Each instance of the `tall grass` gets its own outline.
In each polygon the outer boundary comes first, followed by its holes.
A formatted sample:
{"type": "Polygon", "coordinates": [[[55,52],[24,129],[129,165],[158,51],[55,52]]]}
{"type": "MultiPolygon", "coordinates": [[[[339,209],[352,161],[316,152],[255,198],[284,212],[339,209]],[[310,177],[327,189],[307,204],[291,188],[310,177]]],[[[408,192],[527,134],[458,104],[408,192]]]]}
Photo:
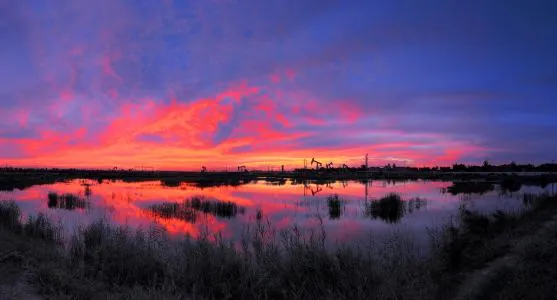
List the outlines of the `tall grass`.
{"type": "MultiPolygon", "coordinates": [[[[326,299],[347,299],[375,297],[385,298],[393,292],[382,276],[387,269],[389,274],[388,280],[418,280],[419,267],[406,264],[385,263],[385,259],[376,259],[370,249],[357,247],[341,247],[330,250],[325,242],[326,235],[324,230],[303,232],[295,226],[278,232],[261,216],[253,227],[247,229],[239,245],[227,242],[220,236],[203,232],[197,237],[170,241],[164,232],[154,228],[144,231],[110,225],[107,221],[101,220],[80,228],[69,240],[61,254],[53,253],[49,258],[55,261],[39,261],[33,279],[43,293],[52,298],[102,297],[100,292],[112,291],[116,293],[140,289],[139,295],[164,293],[168,297],[182,298],[255,299],[315,298],[326,299]]],[[[56,234],[58,227],[43,214],[29,219],[24,226],[23,234],[52,242],[61,237],[56,234]]],[[[2,203],[0,213],[4,216],[6,206],[12,215],[16,203],[2,203]]],[[[409,261],[397,255],[395,261],[409,261]]],[[[407,292],[396,290],[398,297],[407,292]]]]}
{"type": "Polygon", "coordinates": [[[54,224],[50,218],[46,215],[40,212],[37,216],[29,216],[27,222],[23,226],[24,233],[28,236],[33,237],[39,238],[46,241],[54,242],[58,243],[62,243],[64,239],[63,230],[61,226],[54,224]]]}
{"type": "Polygon", "coordinates": [[[225,241],[219,236],[211,236],[205,233],[195,239],[187,239],[172,243],[164,237],[153,238],[147,233],[112,226],[102,220],[81,229],[71,242],[68,252],[68,267],[82,276],[99,279],[111,286],[125,286],[132,287],[138,285],[149,288],[171,290],[174,295],[190,295],[222,299],[250,299],[319,298],[330,299],[365,298],[383,293],[381,274],[384,270],[368,251],[361,248],[350,248],[328,249],[324,241],[324,232],[302,232],[296,227],[276,232],[268,222],[260,221],[247,232],[240,247],[225,241]]]}
{"type": "Polygon", "coordinates": [[[22,224],[21,215],[21,211],[15,201],[0,201],[0,226],[25,235],[31,237],[39,238],[46,241],[57,242],[63,242],[63,231],[60,225],[55,225],[49,217],[44,214],[40,213],[36,216],[29,216],[26,222],[22,224]]]}
{"type": "Polygon", "coordinates": [[[11,201],[0,201],[0,226],[13,230],[21,228],[20,219],[21,215],[21,211],[18,205],[14,201],[10,200],[11,201]]]}

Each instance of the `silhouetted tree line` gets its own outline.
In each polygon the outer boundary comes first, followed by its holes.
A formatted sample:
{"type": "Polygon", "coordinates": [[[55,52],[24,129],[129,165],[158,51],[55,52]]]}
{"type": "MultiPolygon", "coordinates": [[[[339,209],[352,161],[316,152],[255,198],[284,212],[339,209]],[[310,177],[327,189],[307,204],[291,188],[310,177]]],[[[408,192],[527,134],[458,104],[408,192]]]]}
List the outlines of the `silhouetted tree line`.
{"type": "Polygon", "coordinates": [[[514,162],[507,164],[495,165],[491,165],[488,161],[484,161],[482,165],[473,165],[455,164],[451,167],[453,171],[468,172],[557,172],[557,164],[553,163],[547,163],[538,165],[528,164],[517,164],[514,162]]]}

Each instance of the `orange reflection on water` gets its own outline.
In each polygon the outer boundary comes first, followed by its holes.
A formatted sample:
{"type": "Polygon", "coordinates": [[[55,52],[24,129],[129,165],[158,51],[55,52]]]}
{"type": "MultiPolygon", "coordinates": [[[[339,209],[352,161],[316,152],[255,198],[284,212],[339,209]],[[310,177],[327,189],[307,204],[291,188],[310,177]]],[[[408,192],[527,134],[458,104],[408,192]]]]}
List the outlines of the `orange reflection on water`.
{"type": "MultiPolygon", "coordinates": [[[[34,186],[28,189],[9,192],[0,192],[0,199],[15,199],[21,207],[24,217],[39,212],[46,212],[66,225],[76,225],[80,223],[89,223],[102,217],[117,225],[127,225],[133,228],[146,228],[153,225],[160,226],[173,236],[188,235],[197,238],[202,232],[219,233],[226,238],[239,238],[248,224],[255,223],[258,212],[262,212],[264,221],[269,220],[275,229],[284,229],[296,225],[304,229],[318,229],[322,226],[332,240],[343,242],[368,237],[371,232],[381,232],[400,227],[407,227],[412,231],[424,229],[442,221],[450,214],[457,212],[462,202],[461,197],[441,193],[442,189],[450,186],[451,182],[433,182],[415,181],[391,183],[386,181],[373,181],[366,184],[358,182],[337,182],[325,184],[310,182],[295,184],[289,180],[279,185],[262,181],[236,186],[224,186],[200,188],[188,183],[182,183],[177,186],[165,186],[159,181],[130,182],[112,181],[73,180],[68,182],[34,186]],[[419,197],[426,200],[427,204],[395,217],[390,222],[366,213],[366,205],[392,192],[399,194],[404,202],[419,197]],[[202,207],[198,207],[188,213],[192,214],[190,219],[172,215],[157,214],[152,207],[166,203],[183,204],[196,197],[217,203],[223,203],[223,209],[233,209],[233,213],[204,211],[202,207]],[[47,195],[51,191],[60,194],[72,194],[86,200],[89,205],[85,208],[60,209],[49,208],[47,195]],[[328,197],[339,194],[340,203],[337,208],[328,197]]],[[[516,207],[516,201],[499,198],[495,192],[466,200],[469,205],[490,210],[516,207]]]]}

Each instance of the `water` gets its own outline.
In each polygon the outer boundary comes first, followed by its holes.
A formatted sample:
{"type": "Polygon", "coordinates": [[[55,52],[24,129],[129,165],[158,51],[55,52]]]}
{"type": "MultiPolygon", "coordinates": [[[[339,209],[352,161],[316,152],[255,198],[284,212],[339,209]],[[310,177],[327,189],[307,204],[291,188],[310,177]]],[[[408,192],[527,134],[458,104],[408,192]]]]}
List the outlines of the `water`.
{"type": "Polygon", "coordinates": [[[62,225],[70,235],[80,226],[104,218],[115,224],[145,229],[153,225],[166,229],[171,236],[177,237],[188,235],[195,237],[205,230],[214,233],[220,233],[225,239],[236,240],[245,232],[247,225],[255,223],[259,216],[264,221],[269,221],[274,228],[281,229],[296,225],[302,230],[325,228],[328,240],[332,243],[364,242],[397,232],[416,238],[417,242],[426,243],[429,229],[443,225],[456,215],[461,206],[488,213],[498,210],[509,211],[521,209],[525,205],[522,201],[522,193],[540,193],[544,189],[533,187],[522,187],[519,191],[503,194],[498,187],[482,194],[465,194],[453,195],[445,191],[452,182],[418,181],[400,182],[374,181],[366,184],[358,182],[337,182],[329,184],[295,184],[289,181],[281,185],[261,181],[235,186],[224,186],[200,188],[192,184],[182,183],[175,186],[167,186],[158,181],[141,182],[74,180],[52,184],[34,186],[24,190],[0,191],[0,200],[15,199],[22,210],[24,218],[41,212],[46,213],[62,225]],[[83,201],[65,202],[61,199],[49,202],[48,192],[54,192],[59,195],[71,193],[83,201]],[[399,194],[401,202],[396,198],[383,202],[376,200],[391,193],[399,194]]]}

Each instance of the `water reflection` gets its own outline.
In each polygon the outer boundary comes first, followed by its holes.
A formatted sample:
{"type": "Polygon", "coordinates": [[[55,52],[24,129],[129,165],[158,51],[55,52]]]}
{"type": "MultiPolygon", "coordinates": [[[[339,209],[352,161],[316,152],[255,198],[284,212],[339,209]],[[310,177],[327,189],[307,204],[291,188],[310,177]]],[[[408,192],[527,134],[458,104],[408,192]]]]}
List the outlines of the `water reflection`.
{"type": "Polygon", "coordinates": [[[200,184],[155,181],[133,182],[94,179],[96,180],[75,180],[44,185],[37,185],[26,189],[0,192],[0,200],[14,199],[22,209],[25,218],[38,212],[46,212],[63,223],[71,233],[74,226],[101,218],[106,218],[113,223],[135,227],[144,227],[157,224],[176,236],[190,235],[197,236],[204,230],[219,232],[226,238],[240,238],[244,227],[256,221],[258,216],[279,229],[296,225],[302,229],[316,229],[323,226],[332,240],[340,242],[368,239],[371,231],[375,236],[394,230],[402,229],[413,235],[426,237],[428,227],[444,224],[457,212],[462,201],[466,201],[468,207],[490,213],[499,209],[512,210],[523,207],[529,198],[524,193],[539,193],[543,189],[524,186],[517,192],[506,195],[500,194],[497,186],[469,187],[465,188],[457,183],[457,188],[450,182],[422,181],[363,181],[300,181],[285,180],[251,181],[246,184],[219,185],[209,182],[200,184]],[[466,189],[468,194],[458,194],[466,189]],[[465,200],[461,200],[461,195],[467,195],[465,200]]]}

